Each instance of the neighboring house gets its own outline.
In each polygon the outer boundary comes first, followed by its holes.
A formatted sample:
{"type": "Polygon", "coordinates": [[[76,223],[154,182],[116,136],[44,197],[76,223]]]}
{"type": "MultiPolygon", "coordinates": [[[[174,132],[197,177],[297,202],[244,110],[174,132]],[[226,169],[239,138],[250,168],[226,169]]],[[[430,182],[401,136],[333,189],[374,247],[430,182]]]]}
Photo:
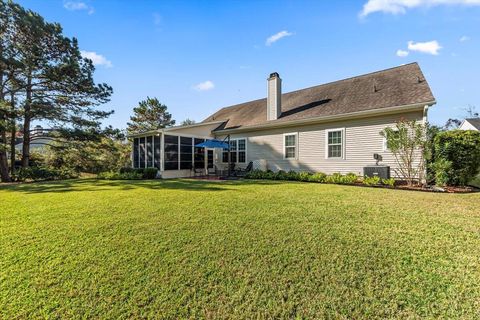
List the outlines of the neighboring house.
{"type": "Polygon", "coordinates": [[[383,157],[383,163],[395,168],[395,161],[379,132],[386,127],[391,127],[401,119],[416,120],[422,123],[427,122],[427,109],[435,103],[435,99],[417,62],[397,67],[282,94],[282,81],[277,73],[272,73],[267,81],[267,97],[221,109],[200,123],[188,126],[174,127],[132,135],[133,141],[132,159],[134,167],[158,167],[163,178],[191,176],[191,167],[206,169],[214,166],[225,168],[228,163],[228,152],[217,149],[211,150],[193,147],[205,139],[224,139],[230,137],[232,161],[239,166],[246,166],[250,161],[272,170],[320,171],[329,174],[336,172],[362,174],[364,166],[375,163],[373,156],[376,152],[383,157]]]}
{"type": "MultiPolygon", "coordinates": [[[[30,150],[33,151],[43,153],[45,146],[53,144],[55,139],[49,136],[50,131],[45,131],[39,124],[31,131],[30,144],[30,150]]],[[[15,148],[21,153],[23,146],[23,135],[17,135],[16,143],[15,148]]]]}
{"type": "Polygon", "coordinates": [[[471,119],[467,119],[463,120],[459,128],[461,130],[471,130],[480,131],[480,118],[469,118],[471,119]]]}

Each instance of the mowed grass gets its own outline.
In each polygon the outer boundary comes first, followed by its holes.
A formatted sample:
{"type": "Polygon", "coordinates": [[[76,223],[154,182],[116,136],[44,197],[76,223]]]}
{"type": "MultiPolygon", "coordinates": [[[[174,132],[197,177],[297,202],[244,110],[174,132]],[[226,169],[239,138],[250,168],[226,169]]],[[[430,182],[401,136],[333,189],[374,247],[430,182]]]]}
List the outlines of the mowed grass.
{"type": "Polygon", "coordinates": [[[0,187],[0,264],[0,318],[22,318],[322,318],[480,318],[480,194],[439,194],[319,184],[256,181],[208,182],[187,180],[163,181],[114,181],[76,180],[0,187]]]}

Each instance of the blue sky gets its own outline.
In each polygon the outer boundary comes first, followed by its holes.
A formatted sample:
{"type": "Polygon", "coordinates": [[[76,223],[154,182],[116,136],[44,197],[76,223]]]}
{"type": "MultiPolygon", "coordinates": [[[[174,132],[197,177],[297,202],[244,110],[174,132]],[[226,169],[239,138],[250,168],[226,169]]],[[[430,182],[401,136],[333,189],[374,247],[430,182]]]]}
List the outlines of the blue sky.
{"type": "Polygon", "coordinates": [[[415,61],[419,62],[437,100],[429,115],[431,123],[442,124],[450,117],[462,117],[462,108],[472,105],[480,109],[480,0],[383,0],[335,1],[105,1],[21,0],[22,5],[43,15],[48,21],[61,23],[66,35],[78,37],[81,49],[97,63],[96,80],[110,84],[114,90],[113,100],[102,108],[115,110],[115,114],[104,122],[124,129],[134,106],[147,96],[156,97],[167,106],[177,122],[188,118],[200,121],[221,107],[265,97],[267,75],[272,72],[279,72],[283,80],[283,91],[286,92],[415,61]]]}

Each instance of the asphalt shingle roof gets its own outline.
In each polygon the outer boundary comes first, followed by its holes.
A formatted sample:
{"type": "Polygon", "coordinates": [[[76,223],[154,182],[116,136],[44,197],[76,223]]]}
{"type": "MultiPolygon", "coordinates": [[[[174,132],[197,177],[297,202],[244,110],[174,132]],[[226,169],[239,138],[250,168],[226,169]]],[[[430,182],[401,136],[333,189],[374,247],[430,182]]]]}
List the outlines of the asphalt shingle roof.
{"type": "MultiPolygon", "coordinates": [[[[293,121],[326,116],[338,115],[355,112],[421,103],[433,102],[435,99],[425,78],[418,64],[413,63],[405,65],[354,77],[287,93],[282,94],[282,112],[280,117],[276,120],[269,121],[268,123],[293,121]]],[[[227,122],[218,129],[229,129],[262,124],[267,122],[267,100],[261,99],[223,108],[207,118],[203,122],[223,120],[227,122]]]]}
{"type": "Polygon", "coordinates": [[[480,130],[480,118],[471,118],[467,119],[464,119],[467,121],[478,130],[480,130]]]}

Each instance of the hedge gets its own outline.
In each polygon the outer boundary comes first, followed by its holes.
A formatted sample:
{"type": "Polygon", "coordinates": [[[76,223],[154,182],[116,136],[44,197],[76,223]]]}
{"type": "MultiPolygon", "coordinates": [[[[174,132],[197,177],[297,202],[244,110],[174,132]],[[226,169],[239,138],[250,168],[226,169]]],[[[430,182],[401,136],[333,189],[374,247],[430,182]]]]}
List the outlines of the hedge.
{"type": "Polygon", "coordinates": [[[434,142],[435,159],[432,165],[435,173],[436,183],[443,185],[465,185],[479,173],[480,167],[480,132],[469,130],[452,130],[438,133],[435,137],[434,142]]]}
{"type": "MultiPolygon", "coordinates": [[[[339,173],[335,173],[331,175],[327,175],[321,172],[313,173],[304,171],[300,172],[291,171],[287,172],[281,170],[276,172],[270,170],[266,171],[262,171],[257,169],[247,173],[245,178],[250,179],[282,180],[323,183],[340,184],[353,184],[360,182],[360,177],[354,173],[350,173],[343,175],[339,173]]],[[[361,180],[365,185],[373,186],[371,185],[385,185],[393,187],[396,181],[392,178],[383,180],[378,177],[368,178],[366,177],[361,180]]]]}

